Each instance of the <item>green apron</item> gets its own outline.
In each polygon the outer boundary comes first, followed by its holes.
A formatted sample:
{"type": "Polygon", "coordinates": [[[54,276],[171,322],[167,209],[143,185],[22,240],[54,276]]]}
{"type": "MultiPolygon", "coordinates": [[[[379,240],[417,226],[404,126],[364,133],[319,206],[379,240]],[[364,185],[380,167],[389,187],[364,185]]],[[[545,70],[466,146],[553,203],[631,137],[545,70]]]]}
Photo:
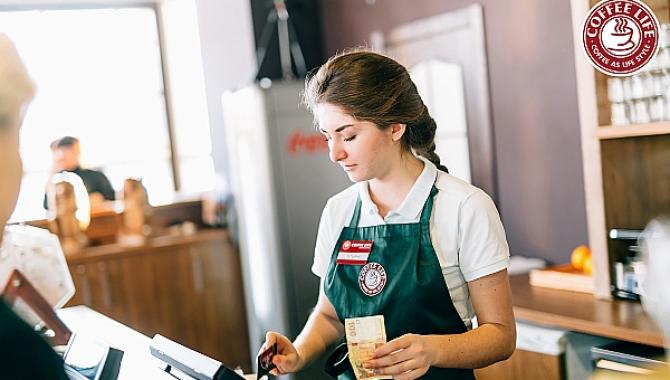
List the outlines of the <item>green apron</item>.
{"type": "MultiPolygon", "coordinates": [[[[423,207],[419,223],[393,224],[365,227],[358,227],[362,200],[357,199],[354,213],[348,227],[344,227],[332,254],[324,285],[325,294],[333,305],[341,322],[348,318],[383,315],[388,341],[408,333],[425,335],[432,334],[463,334],[467,329],[454,306],[444,279],[438,259],[431,242],[429,225],[434,196],[438,191],[434,185],[423,207]],[[343,265],[336,262],[342,244],[350,240],[373,240],[373,245],[366,265],[343,265]]],[[[473,370],[431,367],[421,379],[474,379],[473,370]]],[[[356,380],[350,365],[346,372],[339,376],[338,380],[356,380]]]]}

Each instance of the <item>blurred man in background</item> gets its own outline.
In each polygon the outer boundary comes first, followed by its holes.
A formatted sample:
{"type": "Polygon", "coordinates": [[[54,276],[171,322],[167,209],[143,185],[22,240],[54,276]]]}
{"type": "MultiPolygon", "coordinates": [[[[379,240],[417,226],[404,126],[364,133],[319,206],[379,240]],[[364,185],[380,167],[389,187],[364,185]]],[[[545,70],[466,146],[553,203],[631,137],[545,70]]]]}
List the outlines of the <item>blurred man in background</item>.
{"type": "MultiPolygon", "coordinates": [[[[66,136],[53,141],[50,145],[53,157],[53,164],[52,173],[59,173],[65,171],[71,172],[76,174],[81,178],[88,193],[91,206],[93,208],[100,205],[106,200],[115,200],[115,192],[110,182],[103,172],[82,168],[80,164],[80,143],[77,138],[70,136],[66,136]]],[[[48,203],[46,195],[43,206],[48,209],[48,203]]]]}

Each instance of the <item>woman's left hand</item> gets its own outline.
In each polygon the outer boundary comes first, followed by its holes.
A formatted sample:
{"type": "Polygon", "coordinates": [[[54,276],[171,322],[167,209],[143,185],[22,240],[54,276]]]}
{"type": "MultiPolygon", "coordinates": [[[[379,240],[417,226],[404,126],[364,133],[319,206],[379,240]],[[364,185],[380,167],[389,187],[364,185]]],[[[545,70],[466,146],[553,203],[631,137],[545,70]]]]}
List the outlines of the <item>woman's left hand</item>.
{"type": "Polygon", "coordinates": [[[419,378],[427,372],[432,363],[430,350],[428,348],[427,340],[425,336],[414,334],[406,334],[389,342],[375,351],[372,359],[365,362],[364,367],[370,369],[376,369],[379,374],[392,375],[393,379],[402,380],[410,380],[419,378]]]}

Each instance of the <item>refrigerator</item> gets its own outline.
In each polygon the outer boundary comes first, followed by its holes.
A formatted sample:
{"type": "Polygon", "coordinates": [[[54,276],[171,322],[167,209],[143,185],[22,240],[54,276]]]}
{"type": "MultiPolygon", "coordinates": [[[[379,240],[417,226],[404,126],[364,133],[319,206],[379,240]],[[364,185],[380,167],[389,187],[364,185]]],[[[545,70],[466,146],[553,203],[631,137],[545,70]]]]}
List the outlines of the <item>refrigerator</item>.
{"type": "MultiPolygon", "coordinates": [[[[304,81],[280,81],[264,87],[254,85],[224,94],[222,100],[228,148],[231,185],[238,217],[240,249],[250,338],[251,357],[255,358],[268,330],[277,331],[293,340],[301,330],[317,300],[319,280],[311,271],[318,224],[322,210],[328,198],[352,184],[345,173],[329,160],[327,144],[323,136],[314,128],[312,115],[300,102],[300,94],[304,87],[304,81]]],[[[326,379],[322,359],[305,371],[294,375],[288,379],[326,379]]]]}

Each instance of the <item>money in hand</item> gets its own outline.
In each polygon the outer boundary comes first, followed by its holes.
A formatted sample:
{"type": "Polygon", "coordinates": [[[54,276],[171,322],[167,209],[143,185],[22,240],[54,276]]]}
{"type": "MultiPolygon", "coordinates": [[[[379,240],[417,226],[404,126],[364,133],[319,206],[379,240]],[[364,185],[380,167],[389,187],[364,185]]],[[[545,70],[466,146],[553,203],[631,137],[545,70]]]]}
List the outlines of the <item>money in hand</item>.
{"type": "Polygon", "coordinates": [[[392,379],[390,375],[378,375],[375,370],[363,368],[363,363],[371,358],[374,351],[386,343],[386,337],[384,319],[382,315],[366,317],[345,319],[345,327],[347,343],[349,354],[348,356],[357,380],[369,380],[392,379]]]}

